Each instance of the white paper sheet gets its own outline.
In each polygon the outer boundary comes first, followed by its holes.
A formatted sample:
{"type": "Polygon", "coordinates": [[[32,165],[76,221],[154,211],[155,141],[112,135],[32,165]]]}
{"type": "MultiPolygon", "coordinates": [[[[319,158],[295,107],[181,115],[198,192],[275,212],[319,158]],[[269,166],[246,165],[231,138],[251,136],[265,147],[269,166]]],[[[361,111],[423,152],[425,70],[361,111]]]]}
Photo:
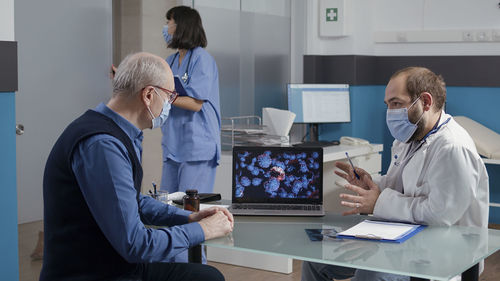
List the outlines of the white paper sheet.
{"type": "Polygon", "coordinates": [[[201,203],[199,207],[200,210],[206,209],[212,207],[216,206],[224,208],[228,208],[230,206],[228,205],[221,205],[209,204],[205,204],[201,203]]]}
{"type": "Polygon", "coordinates": [[[364,220],[364,221],[338,234],[339,235],[353,236],[362,238],[377,239],[396,240],[404,236],[418,227],[419,225],[406,224],[402,223],[383,222],[377,221],[364,220]]]}
{"type": "Polygon", "coordinates": [[[292,126],[296,116],[293,112],[286,110],[282,110],[273,108],[266,107],[262,109],[263,120],[262,120],[265,127],[264,131],[266,134],[278,136],[288,136],[290,130],[292,126]]]}

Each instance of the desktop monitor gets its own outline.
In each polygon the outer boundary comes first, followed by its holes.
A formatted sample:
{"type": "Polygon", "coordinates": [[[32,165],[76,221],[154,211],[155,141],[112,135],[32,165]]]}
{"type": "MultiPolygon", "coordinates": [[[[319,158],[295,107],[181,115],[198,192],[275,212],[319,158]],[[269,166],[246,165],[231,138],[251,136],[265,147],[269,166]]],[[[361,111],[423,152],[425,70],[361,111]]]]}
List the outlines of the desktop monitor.
{"type": "Polygon", "coordinates": [[[311,132],[310,139],[317,142],[317,129],[318,123],[330,123],[351,122],[350,111],[349,85],[345,84],[288,84],[287,92],[288,98],[288,109],[297,115],[293,123],[306,123],[310,124],[311,132]]]}

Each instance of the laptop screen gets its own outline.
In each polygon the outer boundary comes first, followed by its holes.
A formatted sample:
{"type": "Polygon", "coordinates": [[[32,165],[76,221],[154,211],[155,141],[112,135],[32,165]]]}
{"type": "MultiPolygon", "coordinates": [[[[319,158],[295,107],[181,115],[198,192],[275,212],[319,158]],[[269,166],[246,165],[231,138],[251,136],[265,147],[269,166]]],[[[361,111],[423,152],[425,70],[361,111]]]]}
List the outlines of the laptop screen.
{"type": "Polygon", "coordinates": [[[251,147],[235,146],[233,150],[233,175],[232,198],[233,203],[285,203],[308,204],[322,204],[323,190],[323,148],[301,147],[251,147]]]}

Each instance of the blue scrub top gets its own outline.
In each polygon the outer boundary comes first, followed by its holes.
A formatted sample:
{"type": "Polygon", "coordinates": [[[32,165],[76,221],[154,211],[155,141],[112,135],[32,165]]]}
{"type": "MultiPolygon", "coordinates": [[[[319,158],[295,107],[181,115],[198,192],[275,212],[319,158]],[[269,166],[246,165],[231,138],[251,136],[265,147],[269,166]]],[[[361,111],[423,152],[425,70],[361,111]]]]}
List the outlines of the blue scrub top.
{"type": "Polygon", "coordinates": [[[185,82],[181,80],[186,91],[189,96],[204,102],[200,111],[196,112],[183,109],[173,106],[166,122],[162,127],[163,139],[162,137],[163,157],[164,161],[168,158],[177,162],[196,161],[205,161],[215,159],[218,163],[221,148],[220,141],[220,134],[221,122],[220,111],[218,71],[216,63],[212,56],[204,48],[198,47],[187,52],[186,56],[182,59],[182,63],[179,67],[179,55],[174,54],[165,59],[171,67],[174,75],[181,77],[187,72],[189,79],[185,82]]]}

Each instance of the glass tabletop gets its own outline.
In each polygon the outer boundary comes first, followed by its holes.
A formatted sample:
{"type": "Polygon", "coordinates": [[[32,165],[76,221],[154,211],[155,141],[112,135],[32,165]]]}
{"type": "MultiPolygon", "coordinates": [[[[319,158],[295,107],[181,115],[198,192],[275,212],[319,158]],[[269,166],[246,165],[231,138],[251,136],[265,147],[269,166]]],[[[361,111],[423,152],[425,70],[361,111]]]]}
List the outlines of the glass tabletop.
{"type": "Polygon", "coordinates": [[[235,217],[235,226],[232,235],[207,241],[203,244],[213,247],[227,248],[282,256],[302,260],[383,272],[399,274],[415,277],[439,280],[448,280],[454,276],[460,274],[490,255],[500,249],[500,230],[485,229],[470,227],[428,227],[403,243],[388,243],[372,241],[345,239],[334,239],[327,241],[311,241],[304,229],[319,229],[333,228],[340,232],[370,217],[364,216],[343,216],[335,214],[328,214],[324,217],[235,217]]]}

